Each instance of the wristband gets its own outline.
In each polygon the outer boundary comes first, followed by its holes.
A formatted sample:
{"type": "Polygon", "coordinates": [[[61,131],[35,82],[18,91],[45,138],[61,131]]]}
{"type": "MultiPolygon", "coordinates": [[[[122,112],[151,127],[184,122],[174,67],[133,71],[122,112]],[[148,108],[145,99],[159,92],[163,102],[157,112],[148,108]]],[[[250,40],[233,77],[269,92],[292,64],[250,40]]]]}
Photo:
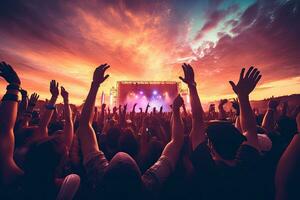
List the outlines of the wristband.
{"type": "Polygon", "coordinates": [[[5,94],[2,99],[2,101],[13,101],[18,102],[19,100],[18,99],[18,95],[12,94],[5,94]]]}
{"type": "Polygon", "coordinates": [[[18,85],[14,84],[9,84],[8,86],[7,84],[6,90],[16,90],[20,91],[20,87],[18,85]]]}
{"type": "Polygon", "coordinates": [[[44,107],[48,110],[55,110],[56,109],[55,105],[47,105],[44,107]]]}

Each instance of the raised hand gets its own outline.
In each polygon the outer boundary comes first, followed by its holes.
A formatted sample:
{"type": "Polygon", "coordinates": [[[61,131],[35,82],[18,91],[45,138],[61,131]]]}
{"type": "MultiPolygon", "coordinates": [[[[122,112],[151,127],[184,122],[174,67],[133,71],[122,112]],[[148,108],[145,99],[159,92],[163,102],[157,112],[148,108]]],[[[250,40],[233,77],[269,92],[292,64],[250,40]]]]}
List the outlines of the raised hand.
{"type": "Polygon", "coordinates": [[[234,100],[230,103],[232,103],[232,107],[236,110],[237,115],[239,115],[240,111],[238,99],[237,98],[233,99],[234,100]]]}
{"type": "Polygon", "coordinates": [[[106,106],[106,104],[104,102],[101,107],[101,110],[105,110],[106,106]]]}
{"type": "Polygon", "coordinates": [[[180,94],[174,99],[172,109],[175,110],[179,110],[182,105],[183,107],[184,101],[183,99],[180,95],[180,94]]]}
{"type": "Polygon", "coordinates": [[[136,102],[133,106],[132,112],[135,112],[135,109],[137,105],[137,104],[136,102]]]}
{"type": "Polygon", "coordinates": [[[188,64],[184,63],[182,66],[184,73],[184,78],[180,76],[179,79],[180,79],[188,85],[188,86],[195,85],[194,74],[194,72],[192,66],[188,64]]]}
{"type": "Polygon", "coordinates": [[[118,109],[115,105],[113,108],[113,113],[114,115],[117,111],[118,109]]]}
{"type": "Polygon", "coordinates": [[[21,82],[17,74],[14,70],[10,65],[5,63],[6,62],[0,62],[0,76],[1,76],[10,84],[20,85],[21,83],[21,82]]]}
{"type": "Polygon", "coordinates": [[[64,102],[68,102],[69,98],[69,94],[62,85],[61,88],[61,95],[63,98],[64,102]]]}
{"type": "Polygon", "coordinates": [[[51,96],[58,97],[59,93],[59,91],[58,86],[59,86],[58,82],[57,82],[54,80],[53,79],[50,83],[50,93],[53,95],[51,96]]]}
{"type": "Polygon", "coordinates": [[[257,70],[259,69],[252,67],[251,66],[244,77],[245,68],[244,67],[241,71],[239,80],[237,84],[236,85],[233,81],[229,81],[229,82],[231,85],[234,92],[239,96],[247,96],[253,91],[260,79],[261,79],[262,75],[260,75],[260,71],[257,70]]]}
{"type": "Polygon", "coordinates": [[[222,106],[223,106],[229,101],[226,99],[221,99],[219,103],[219,107],[222,106]]]}
{"type": "Polygon", "coordinates": [[[104,82],[109,76],[110,75],[105,75],[105,71],[110,67],[108,64],[103,64],[101,65],[95,69],[93,77],[93,83],[100,84],[104,82]]]}
{"type": "Polygon", "coordinates": [[[32,95],[30,96],[28,105],[34,107],[36,104],[39,98],[39,95],[36,93],[32,93],[34,94],[30,94],[32,95]]]}
{"type": "Polygon", "coordinates": [[[27,97],[27,93],[28,94],[26,90],[22,89],[20,90],[22,97],[23,98],[27,97]]]}

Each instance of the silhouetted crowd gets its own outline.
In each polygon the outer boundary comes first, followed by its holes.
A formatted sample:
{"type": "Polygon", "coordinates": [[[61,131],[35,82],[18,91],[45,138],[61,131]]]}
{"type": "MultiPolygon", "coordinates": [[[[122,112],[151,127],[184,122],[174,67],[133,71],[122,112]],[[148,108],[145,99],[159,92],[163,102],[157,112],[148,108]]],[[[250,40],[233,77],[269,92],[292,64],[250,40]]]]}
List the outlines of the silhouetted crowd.
{"type": "Polygon", "coordinates": [[[50,82],[51,98],[45,102],[40,110],[35,109],[39,98],[38,94],[34,93],[29,96],[22,86],[19,76],[9,64],[0,62],[0,76],[8,83],[0,104],[0,199],[27,199],[31,200],[42,199],[142,199],[219,199],[252,199],[274,199],[278,200],[299,199],[300,173],[300,107],[292,107],[287,103],[270,98],[266,111],[261,118],[250,105],[249,95],[255,88],[262,76],[257,68],[242,69],[238,82],[228,81],[237,97],[231,103],[233,112],[226,111],[223,106],[230,101],[222,98],[219,103],[217,112],[213,104],[206,113],[203,109],[199,97],[193,69],[188,63],[182,65],[184,75],[180,78],[188,87],[190,96],[191,112],[186,110],[183,98],[179,95],[175,98],[171,107],[172,112],[163,112],[163,109],[150,111],[150,104],[136,112],[136,105],[129,111],[126,104],[111,108],[104,104],[98,109],[94,106],[100,85],[110,76],[105,73],[110,66],[106,64],[101,65],[95,69],[89,91],[82,108],[69,105],[69,92],[54,80],[50,82]],[[63,107],[56,106],[56,101],[60,94],[63,99],[63,107]]]}

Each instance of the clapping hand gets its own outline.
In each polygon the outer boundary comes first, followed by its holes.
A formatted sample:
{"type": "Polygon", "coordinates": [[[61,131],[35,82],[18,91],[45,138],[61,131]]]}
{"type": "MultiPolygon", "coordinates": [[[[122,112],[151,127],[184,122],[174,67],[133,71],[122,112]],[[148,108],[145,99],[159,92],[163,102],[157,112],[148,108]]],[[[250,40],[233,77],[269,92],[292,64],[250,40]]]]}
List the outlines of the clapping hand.
{"type": "Polygon", "coordinates": [[[184,63],[182,66],[184,73],[184,78],[180,76],[179,79],[180,79],[189,86],[194,85],[195,83],[194,76],[194,72],[192,66],[188,64],[184,63]]]}
{"type": "Polygon", "coordinates": [[[233,81],[229,81],[229,82],[231,85],[234,92],[239,96],[247,96],[253,91],[260,79],[261,79],[262,75],[260,75],[260,71],[257,70],[259,69],[252,67],[251,66],[244,77],[245,68],[244,67],[241,71],[239,80],[237,84],[236,85],[233,81]]]}
{"type": "Polygon", "coordinates": [[[21,82],[17,74],[14,70],[10,65],[5,63],[6,62],[0,62],[0,76],[1,76],[10,84],[20,85],[21,83],[21,82]]]}
{"type": "Polygon", "coordinates": [[[106,64],[103,64],[101,65],[95,69],[93,77],[93,83],[100,84],[104,82],[109,76],[110,75],[105,75],[105,72],[110,66],[106,64]]]}
{"type": "Polygon", "coordinates": [[[53,97],[58,97],[59,93],[59,89],[58,86],[59,86],[58,82],[57,82],[54,80],[53,79],[50,83],[50,93],[51,93],[53,97]]]}

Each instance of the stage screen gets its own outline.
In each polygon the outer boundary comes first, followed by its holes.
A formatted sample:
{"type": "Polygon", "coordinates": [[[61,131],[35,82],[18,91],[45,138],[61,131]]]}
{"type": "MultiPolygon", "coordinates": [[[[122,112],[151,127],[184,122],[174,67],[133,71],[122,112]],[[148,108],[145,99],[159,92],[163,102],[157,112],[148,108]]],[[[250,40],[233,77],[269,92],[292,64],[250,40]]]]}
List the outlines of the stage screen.
{"type": "Polygon", "coordinates": [[[178,95],[179,91],[179,87],[178,82],[138,82],[132,82],[122,81],[118,83],[118,97],[117,102],[122,105],[128,104],[128,112],[131,111],[134,104],[137,103],[136,112],[139,112],[139,108],[142,108],[144,112],[148,103],[150,104],[149,113],[155,107],[158,112],[161,106],[163,106],[163,111],[170,111],[170,106],[174,98],[178,95]]]}

